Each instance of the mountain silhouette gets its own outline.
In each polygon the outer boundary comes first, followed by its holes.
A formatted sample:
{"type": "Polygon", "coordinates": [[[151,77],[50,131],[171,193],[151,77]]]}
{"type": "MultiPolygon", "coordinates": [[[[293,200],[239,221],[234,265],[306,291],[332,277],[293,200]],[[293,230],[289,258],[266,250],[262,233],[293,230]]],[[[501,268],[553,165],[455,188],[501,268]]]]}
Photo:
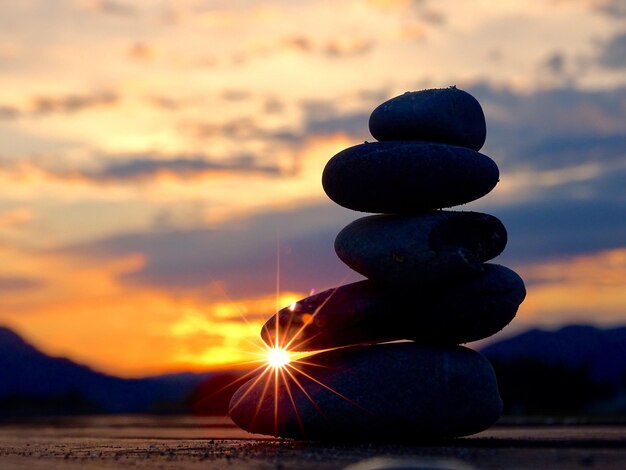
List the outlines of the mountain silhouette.
{"type": "Polygon", "coordinates": [[[101,373],[65,358],[50,357],[33,347],[8,328],[0,327],[0,416],[8,416],[42,414],[104,413],[127,413],[184,411],[184,403],[193,390],[208,375],[186,373],[135,379],[124,379],[101,373]]]}
{"type": "Polygon", "coordinates": [[[626,327],[603,329],[587,325],[570,325],[554,331],[538,329],[533,329],[508,339],[487,346],[480,351],[492,361],[505,362],[522,359],[535,359],[551,365],[572,369],[589,368],[593,380],[600,382],[607,382],[615,384],[622,383],[626,375],[626,327]]]}
{"type": "Polygon", "coordinates": [[[494,367],[504,405],[504,414],[521,416],[536,415],[587,415],[602,416],[606,419],[614,420],[620,416],[626,416],[626,328],[601,329],[585,325],[574,325],[551,331],[535,329],[486,347],[482,350],[494,367]]]}
{"type": "MultiPolygon", "coordinates": [[[[224,414],[231,394],[239,385],[243,371],[239,370],[171,374],[137,379],[125,379],[105,374],[65,358],[51,357],[38,350],[8,328],[0,327],[0,417],[102,413],[171,413],[224,414]]],[[[551,331],[535,329],[484,347],[481,351],[493,363],[505,407],[505,413],[509,415],[552,415],[577,413],[626,415],[626,327],[603,329],[582,325],[574,325],[551,331]]]]}

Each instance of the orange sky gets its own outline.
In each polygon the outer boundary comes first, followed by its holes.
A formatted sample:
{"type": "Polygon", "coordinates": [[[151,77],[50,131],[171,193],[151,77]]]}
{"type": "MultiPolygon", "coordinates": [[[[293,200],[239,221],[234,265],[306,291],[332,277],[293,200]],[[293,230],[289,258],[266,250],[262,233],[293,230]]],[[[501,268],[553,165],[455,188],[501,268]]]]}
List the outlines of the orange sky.
{"type": "Polygon", "coordinates": [[[333,235],[359,215],[333,206],[321,190],[320,177],[325,162],[341,149],[368,139],[367,116],[378,103],[407,90],[456,84],[477,96],[485,109],[489,134],[484,151],[500,165],[502,177],[497,189],[483,200],[464,207],[499,215],[509,230],[510,244],[500,261],[518,271],[528,282],[528,298],[504,336],[534,325],[557,326],[568,322],[614,324],[626,322],[626,223],[623,187],[626,164],[626,37],[622,31],[626,12],[618,0],[465,2],[460,0],[222,1],[29,0],[0,3],[0,302],[0,323],[13,328],[47,353],[67,356],[107,372],[128,376],[219,366],[246,359],[264,319],[280,307],[315,290],[359,279],[334,258],[333,235]],[[279,254],[281,295],[276,299],[276,258],[279,254]]]}

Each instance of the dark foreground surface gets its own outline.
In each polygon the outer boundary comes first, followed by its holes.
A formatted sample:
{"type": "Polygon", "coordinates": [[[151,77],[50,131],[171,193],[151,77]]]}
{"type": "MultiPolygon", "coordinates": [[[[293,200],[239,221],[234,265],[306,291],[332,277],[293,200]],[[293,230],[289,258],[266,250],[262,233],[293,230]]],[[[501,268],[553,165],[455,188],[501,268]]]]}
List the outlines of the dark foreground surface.
{"type": "Polygon", "coordinates": [[[103,416],[0,423],[0,469],[53,468],[102,468],[257,469],[341,469],[355,463],[374,458],[410,460],[416,468],[472,469],[495,468],[579,468],[626,469],[626,425],[498,425],[478,435],[437,444],[323,444],[272,439],[249,434],[237,429],[228,418],[124,416],[111,417],[103,416]]]}

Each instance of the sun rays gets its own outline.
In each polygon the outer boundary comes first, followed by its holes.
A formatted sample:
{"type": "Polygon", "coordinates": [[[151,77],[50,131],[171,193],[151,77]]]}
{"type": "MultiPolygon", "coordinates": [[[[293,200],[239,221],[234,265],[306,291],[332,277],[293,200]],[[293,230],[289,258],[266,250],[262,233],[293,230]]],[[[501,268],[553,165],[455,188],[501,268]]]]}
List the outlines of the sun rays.
{"type": "MultiPolygon", "coordinates": [[[[320,415],[324,417],[324,412],[316,401],[311,388],[307,383],[315,384],[315,388],[329,391],[356,407],[365,412],[369,412],[356,402],[328,385],[317,379],[311,369],[318,368],[327,368],[322,364],[318,364],[308,358],[315,354],[343,348],[341,347],[311,351],[301,351],[314,336],[301,340],[304,329],[313,321],[335,293],[334,288],[325,300],[311,312],[297,312],[302,316],[306,315],[306,321],[294,328],[293,321],[298,305],[297,301],[280,310],[280,246],[277,240],[276,275],[276,310],[274,316],[274,329],[263,343],[259,332],[255,332],[255,341],[247,340],[252,349],[238,352],[247,354],[251,359],[239,365],[257,365],[252,370],[232,382],[228,386],[248,380],[246,387],[236,400],[230,404],[229,413],[237,409],[250,394],[260,392],[253,414],[250,418],[249,429],[253,430],[270,390],[272,391],[273,421],[274,435],[278,435],[281,414],[291,412],[284,406],[290,406],[303,436],[307,436],[301,420],[294,393],[302,393],[320,415]],[[284,403],[279,399],[282,392],[288,403],[284,403]],[[289,317],[281,322],[281,312],[289,317]]],[[[240,312],[243,321],[250,327],[244,312],[240,312]]],[[[338,285],[346,281],[345,277],[338,285]]]]}

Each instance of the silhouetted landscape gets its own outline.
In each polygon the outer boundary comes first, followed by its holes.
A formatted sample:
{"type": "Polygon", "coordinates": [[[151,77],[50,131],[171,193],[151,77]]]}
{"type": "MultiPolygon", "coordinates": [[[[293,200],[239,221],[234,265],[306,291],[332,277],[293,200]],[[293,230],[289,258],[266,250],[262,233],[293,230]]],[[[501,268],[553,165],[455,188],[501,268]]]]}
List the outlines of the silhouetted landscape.
{"type": "Polygon", "coordinates": [[[224,386],[224,378],[230,380],[237,377],[238,372],[182,373],[135,379],[125,379],[101,373],[65,358],[50,357],[35,348],[9,329],[0,327],[0,416],[5,417],[115,413],[186,413],[194,411],[211,414],[225,414],[227,400],[218,393],[208,402],[199,394],[216,380],[216,385],[212,390],[218,390],[224,386]]]}
{"type": "Polygon", "coordinates": [[[591,326],[576,325],[564,327],[554,332],[535,329],[486,347],[482,351],[491,362],[496,372],[503,401],[505,415],[523,416],[536,415],[586,415],[603,416],[608,419],[626,415],[626,328],[600,329],[591,326]]]}
{"type": "MultiPolygon", "coordinates": [[[[9,329],[0,327],[0,417],[7,418],[62,415],[142,413],[169,414],[225,415],[231,393],[238,387],[237,379],[245,372],[239,370],[213,371],[164,375],[135,379],[125,379],[101,373],[67,359],[47,356],[9,329]]],[[[490,345],[482,349],[495,368],[505,408],[505,416],[531,417],[540,416],[592,416],[610,420],[626,416],[626,328],[600,329],[592,326],[576,325],[553,331],[534,329],[490,345]]]]}

